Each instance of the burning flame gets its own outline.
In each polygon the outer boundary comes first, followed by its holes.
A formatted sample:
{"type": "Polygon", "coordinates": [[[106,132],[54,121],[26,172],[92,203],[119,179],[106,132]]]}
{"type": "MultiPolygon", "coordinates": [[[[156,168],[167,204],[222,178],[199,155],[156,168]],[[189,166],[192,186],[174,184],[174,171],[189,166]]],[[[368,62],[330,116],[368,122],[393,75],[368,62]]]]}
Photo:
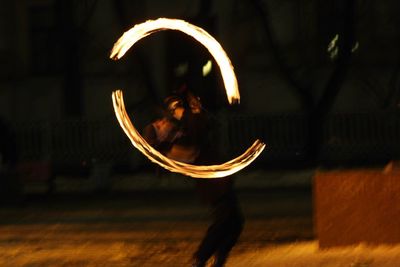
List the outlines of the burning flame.
{"type": "MultiPolygon", "coordinates": [[[[113,104],[115,113],[120,125],[135,147],[141,152],[150,160],[155,163],[170,171],[179,173],[196,178],[216,178],[228,176],[239,171],[253,162],[261,153],[266,145],[259,140],[257,140],[241,155],[227,162],[217,165],[193,165],[170,159],[163,155],[148,144],[133,125],[126,111],[122,91],[118,90],[112,93],[113,104]]],[[[115,43],[111,53],[110,58],[117,60],[121,58],[129,49],[132,45],[141,39],[155,32],[168,29],[181,31],[187,34],[205,46],[216,61],[221,71],[229,104],[239,103],[240,97],[236,78],[233,67],[227,55],[219,43],[210,35],[205,30],[181,20],[161,18],[155,20],[150,20],[136,25],[128,31],[115,43]]]]}
{"type": "Polygon", "coordinates": [[[149,20],[143,23],[136,25],[128,31],[123,34],[115,44],[111,52],[110,58],[117,60],[121,58],[129,49],[132,46],[141,39],[155,32],[169,29],[181,31],[192,37],[206,47],[207,49],[214,58],[219,66],[224,83],[229,103],[232,104],[240,101],[240,96],[236,77],[231,63],[227,55],[220,44],[209,34],[205,30],[182,20],[162,18],[155,20],[149,20]]]}
{"type": "Polygon", "coordinates": [[[126,111],[121,89],[113,92],[112,97],[114,109],[118,120],[122,128],[131,141],[133,145],[151,161],[158,164],[166,169],[170,171],[179,173],[196,178],[215,178],[228,176],[239,171],[247,166],[256,159],[266,146],[261,141],[257,140],[241,155],[227,162],[217,165],[194,165],[181,162],[170,159],[163,155],[148,144],[133,125],[126,111]]]}

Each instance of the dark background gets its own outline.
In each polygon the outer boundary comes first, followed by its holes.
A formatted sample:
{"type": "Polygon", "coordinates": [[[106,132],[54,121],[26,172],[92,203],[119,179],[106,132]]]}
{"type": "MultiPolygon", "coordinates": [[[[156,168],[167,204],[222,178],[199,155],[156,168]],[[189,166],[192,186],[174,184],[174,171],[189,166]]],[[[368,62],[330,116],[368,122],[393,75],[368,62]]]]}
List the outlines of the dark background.
{"type": "Polygon", "coordinates": [[[130,173],[153,166],[129,142],[116,121],[111,102],[111,92],[116,89],[122,89],[131,119],[140,128],[157,116],[157,107],[165,96],[184,81],[203,99],[205,107],[216,120],[217,146],[221,153],[221,160],[240,154],[258,137],[269,146],[251,167],[268,169],[352,166],[377,166],[400,157],[400,82],[399,78],[400,62],[399,0],[376,1],[368,0],[266,0],[175,1],[81,0],[41,0],[11,1],[1,0],[0,5],[0,115],[2,119],[1,140],[2,166],[13,163],[21,173],[36,172],[38,176],[69,174],[87,176],[100,166],[116,173],[130,173]],[[119,61],[109,60],[109,54],[115,41],[134,24],[159,17],[181,18],[204,28],[222,44],[235,68],[241,94],[241,104],[233,107],[227,104],[219,70],[214,62],[212,72],[204,77],[201,72],[202,66],[212,57],[198,43],[181,33],[168,31],[156,33],[140,41],[119,61]]]}

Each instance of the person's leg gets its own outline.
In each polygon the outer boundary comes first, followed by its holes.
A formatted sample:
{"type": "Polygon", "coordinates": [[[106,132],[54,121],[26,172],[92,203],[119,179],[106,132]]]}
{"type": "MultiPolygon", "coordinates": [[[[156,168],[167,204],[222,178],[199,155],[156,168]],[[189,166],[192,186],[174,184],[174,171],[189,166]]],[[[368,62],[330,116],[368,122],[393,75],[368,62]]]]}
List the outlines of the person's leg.
{"type": "Polygon", "coordinates": [[[221,240],[215,254],[215,258],[214,267],[223,267],[232,249],[237,242],[241,233],[243,229],[244,223],[244,217],[238,213],[230,217],[229,221],[226,225],[226,231],[224,236],[221,240]]]}
{"type": "Polygon", "coordinates": [[[229,222],[228,218],[230,213],[230,209],[226,207],[226,197],[220,193],[224,191],[219,192],[220,196],[218,200],[215,195],[217,184],[211,183],[206,183],[199,189],[204,189],[199,192],[206,193],[204,190],[206,187],[210,193],[214,191],[214,195],[208,195],[209,199],[202,199],[204,200],[208,200],[207,202],[209,206],[212,222],[207,231],[204,237],[200,243],[196,252],[194,255],[195,261],[203,263],[203,265],[199,264],[198,266],[203,266],[207,261],[217,250],[220,245],[220,243],[229,232],[229,224],[226,223],[229,222]]]}
{"type": "Polygon", "coordinates": [[[241,211],[235,192],[231,190],[224,199],[223,204],[220,208],[228,212],[226,216],[223,217],[225,221],[221,224],[224,225],[224,231],[220,233],[222,234],[218,247],[215,253],[215,261],[214,266],[223,266],[227,259],[230,252],[238,240],[244,226],[244,218],[241,211]]]}
{"type": "Polygon", "coordinates": [[[207,231],[197,250],[194,255],[194,262],[198,264],[194,266],[205,266],[206,263],[209,259],[214,254],[218,247],[220,242],[223,238],[226,233],[225,234],[226,228],[227,227],[221,224],[222,223],[216,222],[214,221],[210,226],[207,231]]]}

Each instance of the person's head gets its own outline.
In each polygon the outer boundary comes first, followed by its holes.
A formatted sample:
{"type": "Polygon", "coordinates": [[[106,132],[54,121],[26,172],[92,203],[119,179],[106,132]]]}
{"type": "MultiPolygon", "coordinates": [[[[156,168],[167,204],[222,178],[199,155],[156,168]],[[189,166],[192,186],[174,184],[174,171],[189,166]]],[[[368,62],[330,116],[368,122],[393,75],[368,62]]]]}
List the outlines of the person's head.
{"type": "Polygon", "coordinates": [[[185,110],[183,104],[182,99],[177,96],[167,96],[169,97],[165,98],[164,103],[168,112],[176,119],[179,120],[182,118],[184,111],[185,110]]]}
{"type": "Polygon", "coordinates": [[[193,93],[188,92],[187,97],[188,104],[192,112],[192,113],[196,114],[200,113],[202,109],[202,105],[199,97],[192,94],[193,93]]]}
{"type": "Polygon", "coordinates": [[[189,108],[192,113],[196,114],[201,113],[202,109],[202,104],[199,97],[192,92],[188,87],[188,86],[186,82],[179,87],[174,91],[174,95],[176,95],[180,97],[184,102],[184,107],[189,108]]]}

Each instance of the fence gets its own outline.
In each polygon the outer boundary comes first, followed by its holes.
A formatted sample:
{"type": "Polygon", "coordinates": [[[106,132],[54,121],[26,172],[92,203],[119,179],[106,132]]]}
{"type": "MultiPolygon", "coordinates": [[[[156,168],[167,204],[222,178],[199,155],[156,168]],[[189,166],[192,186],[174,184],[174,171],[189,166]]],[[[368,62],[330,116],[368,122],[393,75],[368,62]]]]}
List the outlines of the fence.
{"type": "MultiPolygon", "coordinates": [[[[400,157],[400,112],[380,112],[378,113],[337,113],[329,116],[323,129],[323,140],[321,157],[324,162],[343,163],[370,162],[379,162],[400,157]]],[[[259,137],[267,143],[267,151],[261,156],[261,163],[271,161],[300,161],[306,158],[310,143],[309,136],[310,127],[308,118],[301,114],[287,114],[283,115],[248,117],[234,117],[229,120],[229,146],[237,150],[244,148],[239,145],[246,140],[253,140],[259,137]]]]}
{"type": "MultiPolygon", "coordinates": [[[[117,166],[131,166],[139,167],[148,163],[131,144],[120,128],[115,120],[105,121],[96,121],[77,120],[73,121],[43,122],[31,122],[14,124],[21,161],[42,160],[51,161],[54,167],[60,171],[73,171],[88,165],[95,161],[111,162],[117,166]]],[[[383,113],[334,114],[329,117],[324,130],[322,156],[325,161],[338,161],[377,160],[397,158],[400,156],[400,118],[399,113],[381,112],[383,113]]],[[[258,138],[264,141],[267,145],[267,149],[260,157],[257,162],[263,164],[272,161],[299,161],[306,159],[309,141],[309,123],[306,116],[299,114],[281,114],[279,115],[249,116],[230,116],[226,121],[226,127],[222,129],[220,135],[223,140],[225,150],[232,154],[239,154],[258,138]]]]}
{"type": "MultiPolygon", "coordinates": [[[[129,142],[115,121],[97,121],[75,120],[65,120],[67,121],[47,122],[31,122],[19,123],[14,125],[20,161],[49,161],[56,172],[73,172],[86,171],[92,164],[100,162],[110,162],[114,163],[118,166],[123,166],[135,164],[132,160],[138,153],[132,149],[129,142]]],[[[136,159],[140,162],[140,156],[136,159]]]]}
{"type": "Polygon", "coordinates": [[[308,138],[308,122],[306,116],[293,114],[279,114],[281,115],[246,116],[235,116],[228,119],[228,142],[227,146],[236,154],[244,151],[254,140],[259,139],[267,144],[267,148],[258,161],[261,163],[272,160],[301,160],[306,157],[308,138]]]}
{"type": "Polygon", "coordinates": [[[322,153],[325,160],[338,161],[381,161],[400,157],[400,112],[380,112],[378,113],[361,113],[351,114],[341,113],[332,115],[329,119],[324,134],[324,145],[322,153]]]}

